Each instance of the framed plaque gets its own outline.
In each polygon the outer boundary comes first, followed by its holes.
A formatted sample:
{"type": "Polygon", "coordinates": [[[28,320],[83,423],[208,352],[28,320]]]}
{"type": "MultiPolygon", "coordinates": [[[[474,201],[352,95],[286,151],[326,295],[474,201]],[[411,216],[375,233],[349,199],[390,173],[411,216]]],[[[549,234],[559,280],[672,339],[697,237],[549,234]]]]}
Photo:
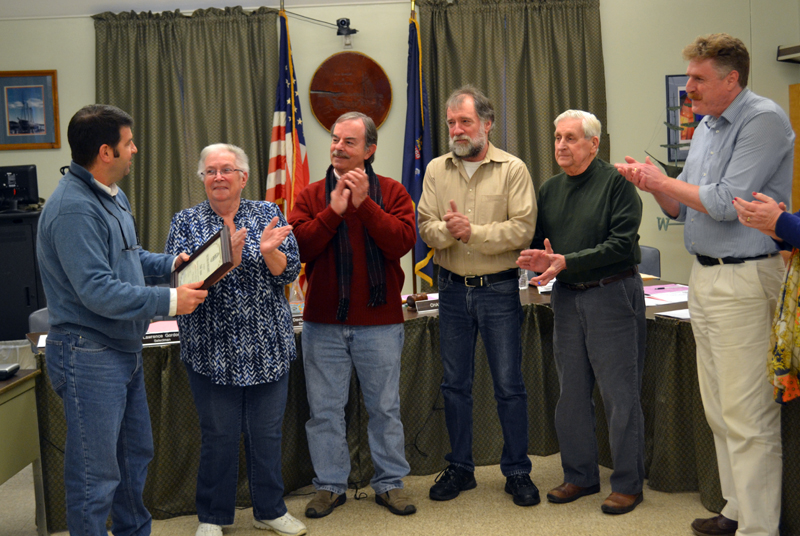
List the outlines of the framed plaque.
{"type": "Polygon", "coordinates": [[[195,252],[191,256],[189,260],[181,264],[171,275],[171,287],[175,288],[183,285],[200,281],[205,281],[200,288],[204,290],[208,289],[226,274],[233,265],[232,255],[231,236],[227,225],[223,224],[222,228],[195,252]]]}

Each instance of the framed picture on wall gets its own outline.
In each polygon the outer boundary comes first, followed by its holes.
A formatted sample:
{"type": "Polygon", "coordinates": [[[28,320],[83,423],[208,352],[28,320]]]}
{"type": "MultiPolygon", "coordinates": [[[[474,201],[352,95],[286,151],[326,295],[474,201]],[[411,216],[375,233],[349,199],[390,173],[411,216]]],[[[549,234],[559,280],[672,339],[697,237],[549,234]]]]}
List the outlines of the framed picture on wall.
{"type": "Polygon", "coordinates": [[[56,70],[44,71],[0,71],[0,96],[2,123],[0,130],[0,150],[41,149],[51,149],[60,148],[60,137],[56,70]]]}
{"type": "Polygon", "coordinates": [[[703,116],[694,114],[691,109],[692,102],[686,90],[686,86],[689,77],[685,75],[666,75],[667,117],[667,144],[663,146],[668,149],[668,161],[685,161],[688,154],[692,138],[696,127],[703,116]]]}

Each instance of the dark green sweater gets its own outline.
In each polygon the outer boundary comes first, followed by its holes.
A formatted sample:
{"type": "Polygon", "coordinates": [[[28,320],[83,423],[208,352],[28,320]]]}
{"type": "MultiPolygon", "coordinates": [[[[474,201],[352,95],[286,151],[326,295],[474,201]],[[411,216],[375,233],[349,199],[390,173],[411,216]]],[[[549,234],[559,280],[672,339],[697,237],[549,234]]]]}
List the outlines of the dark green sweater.
{"type": "Polygon", "coordinates": [[[582,174],[570,177],[563,172],[549,179],[541,186],[538,196],[538,216],[535,233],[531,247],[535,249],[544,249],[543,240],[548,238],[555,253],[564,255],[567,268],[556,276],[559,281],[572,284],[597,280],[619,273],[636,265],[642,260],[638,244],[638,230],[642,215],[642,203],[635,187],[619,174],[613,166],[596,158],[582,174]]]}

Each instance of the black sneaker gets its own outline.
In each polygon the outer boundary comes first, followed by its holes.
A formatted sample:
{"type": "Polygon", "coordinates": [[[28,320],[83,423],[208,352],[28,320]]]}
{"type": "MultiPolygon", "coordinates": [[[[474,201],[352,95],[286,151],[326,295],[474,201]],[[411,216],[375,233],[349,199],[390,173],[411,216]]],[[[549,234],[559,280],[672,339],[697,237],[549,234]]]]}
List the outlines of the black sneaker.
{"type": "Polygon", "coordinates": [[[442,501],[451,500],[457,497],[461,491],[473,489],[477,486],[473,472],[464,469],[451,464],[436,477],[435,484],[431,487],[429,496],[431,500],[442,501]]]}
{"type": "Polygon", "coordinates": [[[539,504],[540,500],[539,490],[531,480],[529,474],[519,474],[507,477],[507,481],[505,487],[505,492],[512,495],[514,503],[519,506],[530,506],[539,504]]]}

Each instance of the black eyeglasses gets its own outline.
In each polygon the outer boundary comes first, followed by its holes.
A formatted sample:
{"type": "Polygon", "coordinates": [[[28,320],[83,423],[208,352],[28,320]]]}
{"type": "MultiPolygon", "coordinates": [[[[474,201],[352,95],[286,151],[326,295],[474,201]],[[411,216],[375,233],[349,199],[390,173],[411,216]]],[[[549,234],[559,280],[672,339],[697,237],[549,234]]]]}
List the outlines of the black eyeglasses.
{"type": "Polygon", "coordinates": [[[117,221],[123,241],[124,247],[122,252],[139,250],[141,247],[137,225],[135,219],[135,218],[132,212],[117,202],[116,197],[114,199],[114,204],[125,212],[130,215],[133,221],[136,240],[135,245],[129,246],[119,218],[107,208],[98,195],[94,188],[91,189],[100,204],[108,214],[112,216],[117,221]]]}

